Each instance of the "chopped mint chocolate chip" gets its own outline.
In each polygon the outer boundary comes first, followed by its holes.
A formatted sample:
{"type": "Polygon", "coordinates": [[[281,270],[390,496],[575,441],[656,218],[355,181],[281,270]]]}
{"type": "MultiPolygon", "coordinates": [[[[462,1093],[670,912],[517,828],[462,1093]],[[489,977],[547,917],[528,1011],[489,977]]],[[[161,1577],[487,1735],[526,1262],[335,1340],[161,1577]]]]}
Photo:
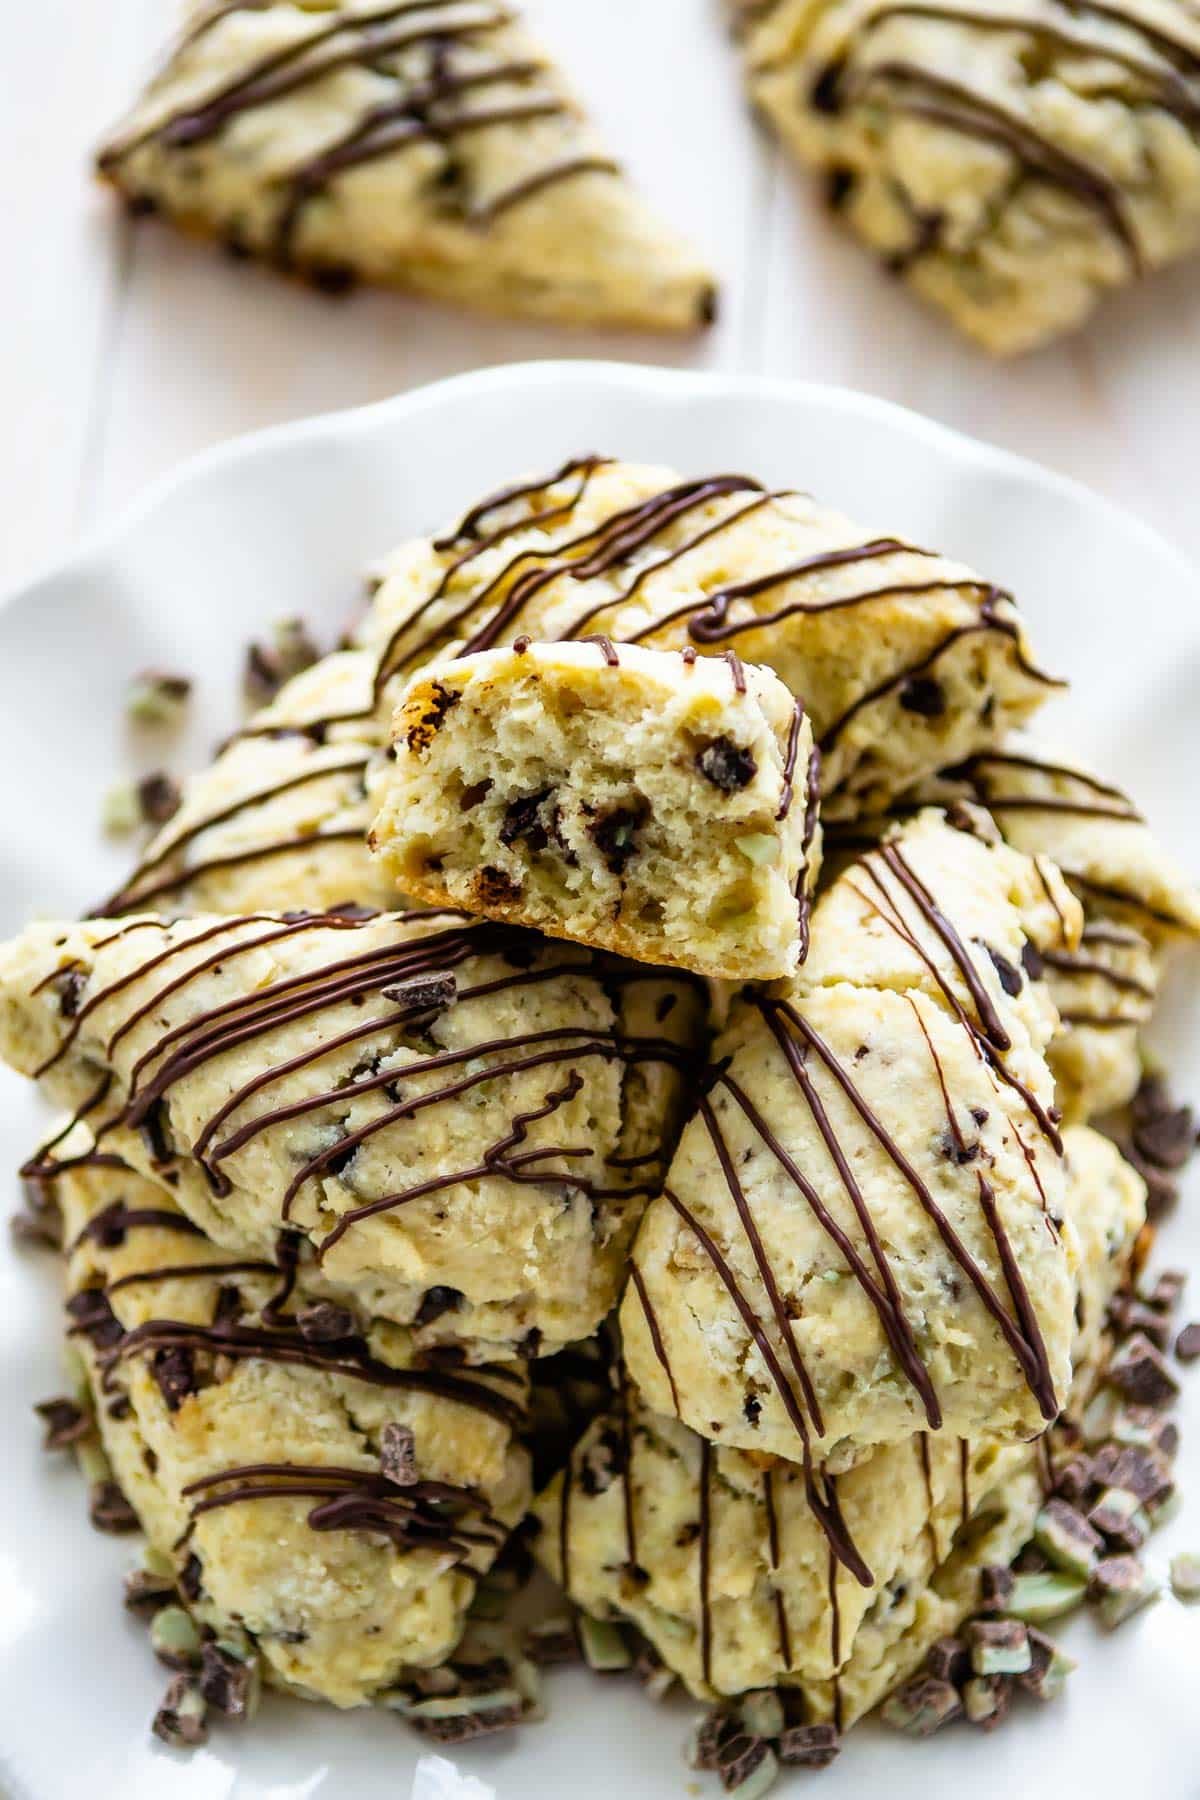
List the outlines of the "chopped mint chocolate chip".
{"type": "Polygon", "coordinates": [[[881,1717],[885,1723],[912,1736],[922,1737],[929,1736],[963,1714],[962,1699],[954,1685],[931,1676],[919,1675],[890,1696],[881,1709],[881,1717]]]}
{"type": "Polygon", "coordinates": [[[1135,1551],[1141,1548],[1149,1534],[1150,1522],[1136,1494],[1126,1489],[1114,1486],[1105,1489],[1088,1514],[1089,1523],[1102,1534],[1111,1547],[1128,1551],[1135,1551]]]}
{"type": "Polygon", "coordinates": [[[837,1756],[841,1748],[840,1734],[832,1722],[790,1727],[783,1732],[776,1747],[779,1762],[784,1766],[817,1769],[827,1767],[837,1756]]]}
{"type": "Polygon", "coordinates": [[[566,1618],[552,1618],[532,1624],[526,1631],[523,1648],[525,1655],[538,1666],[546,1667],[574,1663],[580,1660],[581,1650],[572,1622],[566,1618]]]}
{"type": "Polygon", "coordinates": [[[1179,1333],[1175,1343],[1175,1355],[1182,1362],[1189,1364],[1200,1358],[1200,1322],[1192,1322],[1185,1326],[1179,1333]]]}
{"type": "Polygon", "coordinates": [[[768,1739],[780,1737],[786,1723],[783,1705],[779,1695],[775,1690],[763,1689],[750,1692],[742,1696],[738,1703],[738,1713],[744,1730],[750,1735],[768,1739]]]}
{"type": "Polygon", "coordinates": [[[1200,1600],[1200,1555],[1189,1552],[1179,1552],[1172,1559],[1170,1565],[1170,1580],[1172,1591],[1177,1598],[1188,1603],[1200,1600]]]}
{"type": "Polygon", "coordinates": [[[124,1605],[135,1612],[145,1606],[160,1607],[173,1599],[176,1587],[174,1567],[169,1557],[147,1545],[141,1564],[128,1571],[124,1579],[124,1605]]]}
{"type": "Polygon", "coordinates": [[[239,1720],[252,1717],[257,1709],[260,1695],[260,1674],[257,1655],[245,1657],[225,1643],[206,1642],[201,1650],[200,1689],[207,1704],[229,1718],[239,1720]]]}
{"type": "Polygon", "coordinates": [[[207,1707],[198,1682],[194,1677],[182,1673],[176,1675],[168,1687],[163,1703],[153,1721],[152,1729],[155,1735],[173,1748],[193,1748],[205,1743],[207,1735],[205,1720],[207,1707]]]}
{"type": "Polygon", "coordinates": [[[45,1426],[43,1448],[48,1451],[55,1451],[70,1447],[92,1433],[95,1427],[91,1414],[73,1400],[65,1397],[58,1397],[36,1404],[34,1410],[45,1426]]]}
{"type": "Polygon", "coordinates": [[[1031,1628],[1028,1634],[1031,1652],[1031,1666],[1015,1678],[1018,1686],[1039,1700],[1047,1701],[1057,1697],[1062,1691],[1070,1674],[1078,1665],[1049,1638],[1039,1631],[1031,1628]]]}
{"type": "Polygon", "coordinates": [[[1179,1383],[1162,1354],[1144,1334],[1137,1333],[1120,1346],[1109,1362],[1105,1378],[1129,1399],[1137,1403],[1153,1406],[1165,1406],[1175,1399],[1180,1392],[1179,1383]]]}
{"type": "Polygon", "coordinates": [[[975,1619],[968,1622],[965,1631],[973,1672],[980,1676],[1020,1674],[1031,1666],[1032,1656],[1025,1624],[1014,1618],[992,1620],[975,1619]]]}
{"type": "Polygon", "coordinates": [[[1013,1571],[1005,1565],[987,1565],[980,1571],[980,1598],[983,1609],[1005,1611],[1012,1594],[1015,1582],[1013,1571]]]}
{"type": "Polygon", "coordinates": [[[516,1726],[524,1716],[524,1700],[517,1689],[509,1687],[476,1693],[466,1693],[416,1702],[407,1709],[406,1718],[420,1734],[442,1744],[459,1744],[516,1726]]]}
{"type": "Polygon", "coordinates": [[[159,1660],[174,1669],[185,1670],[197,1667],[201,1658],[202,1641],[199,1630],[191,1616],[183,1607],[171,1604],[155,1614],[150,1627],[151,1645],[159,1660]]]}
{"type": "Polygon", "coordinates": [[[962,1694],[964,1709],[968,1721],[986,1730],[995,1729],[1007,1717],[1011,1703],[1011,1687],[1001,1676],[973,1676],[965,1683],[962,1694]]]}
{"type": "Polygon", "coordinates": [[[937,1640],[928,1652],[925,1663],[925,1672],[937,1679],[959,1687],[970,1673],[970,1656],[966,1645],[960,1637],[948,1635],[937,1640]]]}
{"type": "Polygon", "coordinates": [[[393,1421],[384,1425],[381,1436],[380,1460],[382,1475],[394,1485],[403,1488],[415,1486],[419,1480],[414,1431],[406,1425],[393,1421]]]}
{"type": "Polygon", "coordinates": [[[127,692],[126,715],[136,725],[157,729],[175,729],[182,723],[192,689],[192,683],[187,678],[160,671],[145,671],[133,679],[127,692]]]}
{"type": "Polygon", "coordinates": [[[743,1733],[733,1738],[721,1751],[718,1765],[722,1786],[726,1792],[740,1794],[743,1800],[757,1800],[773,1786],[779,1771],[778,1761],[770,1745],[763,1740],[743,1733]]]}
{"type": "Polygon", "coordinates": [[[1103,1546],[1100,1535],[1081,1513],[1064,1501],[1052,1498],[1043,1507],[1035,1520],[1033,1540],[1053,1565],[1067,1573],[1087,1578],[1103,1546]]]}
{"type": "Polygon", "coordinates": [[[734,841],[736,848],[749,861],[757,866],[768,866],[777,861],[779,856],[779,842],[774,836],[764,833],[753,833],[737,837],[734,841]]]}
{"type": "Polygon", "coordinates": [[[703,1771],[715,1771],[718,1767],[722,1747],[736,1737],[740,1728],[736,1715],[729,1704],[719,1704],[707,1712],[693,1731],[687,1753],[687,1761],[692,1768],[703,1771]]]}
{"type": "Polygon", "coordinates": [[[580,1613],[578,1622],[581,1647],[585,1660],[594,1671],[606,1673],[627,1670],[633,1666],[633,1656],[619,1628],[610,1622],[597,1619],[585,1613],[580,1613]]]}
{"type": "Polygon", "coordinates": [[[110,1478],[96,1483],[91,1489],[89,1497],[89,1519],[95,1528],[106,1533],[120,1535],[140,1530],[140,1520],[116,1481],[110,1478]]]}
{"type": "Polygon", "coordinates": [[[1082,1605],[1087,1593],[1087,1585],[1083,1579],[1057,1571],[1041,1573],[1025,1573],[1017,1575],[1006,1609],[1009,1615],[1030,1624],[1045,1623],[1067,1614],[1082,1605]]]}
{"type": "Polygon", "coordinates": [[[1160,1585],[1134,1556],[1126,1554],[1103,1559],[1093,1572],[1089,1586],[1089,1592],[1102,1623],[1109,1629],[1116,1627],[1146,1605],[1158,1599],[1160,1592],[1160,1585]]]}

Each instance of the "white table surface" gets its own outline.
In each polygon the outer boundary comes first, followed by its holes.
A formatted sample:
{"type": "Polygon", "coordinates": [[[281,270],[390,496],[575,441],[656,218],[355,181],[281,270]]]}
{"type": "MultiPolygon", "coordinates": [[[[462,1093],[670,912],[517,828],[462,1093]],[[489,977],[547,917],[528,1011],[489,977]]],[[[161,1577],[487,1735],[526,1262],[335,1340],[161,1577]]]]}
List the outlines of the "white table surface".
{"type": "MultiPolygon", "coordinates": [[[[1070,473],[1140,514],[1200,562],[1200,265],[1185,266],[1115,300],[1088,332],[1016,365],[990,362],[909,298],[825,218],[811,182],[777,153],[749,117],[718,0],[527,0],[527,8],[647,190],[706,250],[724,282],[722,321],[704,340],[683,342],[499,324],[382,293],[331,302],[181,238],[154,221],[134,227],[90,177],[90,149],[133,92],[175,10],[169,0],[0,0],[5,55],[0,65],[0,217],[4,218],[0,353],[1,590],[67,553],[79,534],[109,518],[151,480],[201,448],[253,428],[376,399],[455,371],[541,356],[603,356],[810,378],[872,391],[1070,473]]],[[[796,445],[796,482],[820,492],[820,446],[796,445]]]]}

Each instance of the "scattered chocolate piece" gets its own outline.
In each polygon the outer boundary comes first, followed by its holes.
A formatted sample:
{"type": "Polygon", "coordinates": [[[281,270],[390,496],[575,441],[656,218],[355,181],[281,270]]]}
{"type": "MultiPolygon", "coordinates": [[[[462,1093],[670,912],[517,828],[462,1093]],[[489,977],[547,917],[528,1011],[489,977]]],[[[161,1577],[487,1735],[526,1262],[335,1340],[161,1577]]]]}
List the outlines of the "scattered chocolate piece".
{"type": "Polygon", "coordinates": [[[1090,1458],[1083,1454],[1072,1457],[1055,1471],[1053,1494],[1069,1503],[1074,1503],[1082,1499],[1093,1482],[1093,1465],[1090,1458]]]}
{"type": "Polygon", "coordinates": [[[439,1014],[456,1001],[457,987],[455,976],[449,972],[441,972],[436,975],[416,978],[382,989],[382,997],[404,1010],[420,1014],[439,1014]]]}
{"type": "Polygon", "coordinates": [[[1173,1487],[1170,1466],[1165,1456],[1158,1450],[1136,1446],[1127,1446],[1118,1452],[1108,1472],[1108,1480],[1112,1486],[1129,1490],[1142,1503],[1154,1503],[1166,1497],[1173,1487]]]}
{"type": "Polygon", "coordinates": [[[188,1557],[179,1575],[178,1586],[184,1598],[193,1603],[200,1599],[202,1591],[203,1566],[198,1556],[193,1552],[188,1557]]]}
{"type": "Polygon", "coordinates": [[[23,1184],[24,1206],[10,1217],[10,1232],[15,1243],[29,1247],[59,1251],[63,1246],[62,1216],[56,1200],[46,1183],[27,1179],[23,1184]]]}
{"type": "Polygon", "coordinates": [[[207,1642],[202,1646],[199,1685],[205,1702],[228,1718],[240,1720],[250,1717],[257,1708],[259,1684],[257,1661],[244,1659],[218,1643],[207,1642]]]}
{"type": "Polygon", "coordinates": [[[300,1309],[296,1316],[297,1328],[306,1342],[316,1345],[342,1342],[356,1335],[356,1320],[348,1308],[332,1302],[323,1301],[313,1303],[300,1309]]]}
{"type": "Polygon", "coordinates": [[[1144,1076],[1132,1104],[1133,1142],[1140,1155],[1159,1169],[1179,1171],[1189,1159],[1196,1140],[1196,1123],[1191,1107],[1175,1105],[1161,1076],[1144,1076]]]}
{"type": "Polygon", "coordinates": [[[626,1670],[632,1667],[633,1657],[619,1626],[581,1612],[578,1618],[580,1642],[584,1657],[590,1668],[597,1672],[610,1673],[626,1670]]]}
{"type": "Polygon", "coordinates": [[[409,751],[419,752],[427,749],[442,725],[449,711],[461,702],[461,690],[449,688],[439,682],[432,684],[430,704],[420,718],[412,722],[406,734],[409,751]]]}
{"type": "Polygon", "coordinates": [[[155,1614],[150,1627],[150,1641],[155,1654],[166,1666],[180,1670],[191,1670],[199,1665],[203,1642],[198,1628],[188,1611],[179,1605],[168,1605],[155,1614]]]}
{"type": "Polygon", "coordinates": [[[774,1753],[767,1741],[743,1733],[735,1737],[721,1749],[717,1769],[725,1792],[759,1795],[766,1792],[778,1767],[774,1753]]]}
{"type": "Polygon", "coordinates": [[[292,617],[279,620],[272,625],[270,647],[254,641],[247,648],[243,680],[246,701],[254,708],[271,702],[283,685],[319,659],[320,651],[301,619],[292,617]]]}
{"type": "Polygon", "coordinates": [[[664,1700],[675,1684],[676,1678],[674,1672],[665,1664],[651,1645],[647,1642],[639,1650],[634,1663],[634,1674],[649,1697],[656,1702],[664,1700]]]}
{"type": "Polygon", "coordinates": [[[140,726],[158,729],[175,729],[181,724],[192,690],[192,682],[184,677],[160,671],[145,671],[133,679],[127,692],[125,710],[130,721],[140,726]]]}
{"type": "Polygon", "coordinates": [[[922,1675],[908,1682],[887,1700],[881,1710],[881,1717],[885,1723],[912,1736],[927,1737],[962,1715],[963,1705],[958,1691],[948,1682],[922,1675]]]}
{"type": "Polygon", "coordinates": [[[89,1494],[89,1519],[96,1529],[114,1535],[130,1533],[141,1529],[138,1517],[116,1481],[110,1478],[94,1484],[89,1494]]]}
{"type": "Polygon", "coordinates": [[[157,1737],[174,1748],[192,1748],[203,1744],[207,1737],[205,1722],[206,1704],[197,1681],[191,1675],[180,1673],[175,1676],[168,1687],[163,1703],[153,1721],[152,1730],[157,1737]]]}
{"type": "Polygon", "coordinates": [[[36,1404],[34,1410],[45,1426],[43,1450],[56,1451],[69,1447],[92,1433],[95,1428],[91,1415],[73,1400],[66,1397],[57,1397],[36,1404]]]}
{"type": "Polygon", "coordinates": [[[817,1769],[827,1767],[837,1756],[841,1747],[840,1733],[832,1723],[792,1726],[783,1732],[776,1747],[779,1761],[783,1766],[817,1769]]]}
{"type": "Polygon", "coordinates": [[[976,1675],[985,1676],[1018,1674],[1031,1667],[1032,1658],[1026,1626],[1016,1618],[993,1620],[976,1619],[969,1621],[965,1629],[965,1635],[970,1654],[971,1666],[976,1675]]]}
{"type": "Polygon", "coordinates": [[[711,1772],[717,1769],[722,1747],[738,1734],[740,1727],[736,1716],[728,1704],[719,1704],[707,1712],[693,1733],[688,1758],[690,1766],[698,1770],[711,1772]]]}
{"type": "Polygon", "coordinates": [[[459,1745],[479,1737],[515,1727],[523,1717],[525,1706],[517,1695],[501,1700],[498,1695],[485,1695],[463,1696],[461,1700],[431,1701],[420,1704],[429,1707],[455,1707],[454,1711],[426,1713],[419,1706],[408,1713],[409,1721],[422,1736],[444,1745],[459,1745]]]}
{"type": "Polygon", "coordinates": [[[1004,1721],[1010,1709],[1012,1691],[1008,1682],[1000,1676],[973,1676],[963,1687],[963,1706],[968,1721],[986,1730],[993,1730],[1004,1721]]]}
{"type": "Polygon", "coordinates": [[[415,1486],[420,1479],[416,1456],[415,1435],[411,1428],[401,1423],[393,1421],[384,1425],[381,1437],[380,1463],[383,1476],[394,1485],[404,1488],[415,1486]]]}
{"type": "Polygon", "coordinates": [[[722,792],[729,793],[745,789],[757,774],[757,764],[752,754],[732,741],[727,735],[721,735],[705,747],[696,757],[696,765],[703,777],[722,792]]]}
{"type": "Polygon", "coordinates": [[[925,1672],[936,1679],[947,1682],[958,1688],[970,1674],[970,1656],[965,1643],[958,1636],[944,1636],[936,1641],[927,1654],[925,1665],[925,1672]]]}
{"type": "Polygon", "coordinates": [[[182,794],[179,784],[164,771],[156,771],[139,782],[136,792],[141,821],[152,826],[161,826],[169,821],[179,809],[182,802],[182,794]]]}
{"type": "Polygon", "coordinates": [[[1016,998],[1022,992],[1023,982],[1021,973],[1011,961],[989,944],[984,942],[983,946],[996,972],[1001,986],[1006,995],[1016,998]]]}
{"type": "Polygon", "coordinates": [[[1189,1364],[1200,1359],[1200,1322],[1191,1322],[1180,1331],[1175,1343],[1175,1356],[1182,1362],[1189,1364]]]}
{"type": "Polygon", "coordinates": [[[540,817],[540,810],[553,791],[548,787],[530,794],[517,797],[508,804],[498,835],[502,844],[508,847],[522,841],[531,852],[536,853],[548,848],[549,834],[540,817]]]}
{"type": "Polygon", "coordinates": [[[1159,1596],[1159,1586],[1134,1555],[1125,1554],[1102,1559],[1093,1571],[1089,1586],[1089,1592],[1102,1623],[1111,1630],[1159,1596]]]}
{"type": "Polygon", "coordinates": [[[1136,1551],[1142,1547],[1149,1532],[1149,1521],[1136,1494],[1119,1487],[1109,1487],[1104,1490],[1099,1500],[1088,1514],[1089,1523],[1104,1536],[1111,1548],[1127,1551],[1136,1551]]]}
{"type": "Polygon", "coordinates": [[[523,1646],[525,1656],[537,1666],[544,1667],[564,1665],[579,1662],[582,1654],[573,1625],[568,1618],[541,1621],[529,1627],[525,1635],[523,1646]]]}
{"type": "Polygon", "coordinates": [[[1031,1655],[1030,1668],[1015,1677],[1016,1684],[1039,1700],[1047,1701],[1057,1697],[1061,1693],[1069,1675],[1078,1667],[1074,1660],[1068,1656],[1047,1636],[1031,1627],[1028,1633],[1031,1655]]]}
{"type": "Polygon", "coordinates": [[[1118,1334],[1126,1336],[1141,1332],[1159,1349],[1165,1351],[1169,1345],[1171,1333],[1171,1323],[1168,1315],[1128,1294],[1119,1294],[1108,1304],[1107,1318],[1118,1334]]]}
{"type": "Polygon", "coordinates": [[[1085,1577],[1091,1572],[1102,1546],[1101,1536],[1078,1510],[1062,1500],[1052,1498],[1042,1507],[1035,1522],[1033,1540],[1054,1566],[1069,1574],[1085,1577]]]}
{"type": "Polygon", "coordinates": [[[1141,1296],[1150,1306],[1169,1313],[1175,1309],[1186,1285],[1187,1279],[1186,1272],[1176,1269],[1169,1269],[1158,1273],[1148,1291],[1141,1296]]]}
{"type": "Polygon", "coordinates": [[[1118,1348],[1107,1367],[1106,1379],[1129,1399],[1141,1404],[1161,1407],[1173,1400],[1180,1391],[1178,1381],[1158,1349],[1141,1333],[1137,1333],[1118,1348]]]}
{"type": "Polygon", "coordinates": [[[1007,1608],[1009,1615],[1023,1621],[1029,1626],[1052,1621],[1078,1608],[1087,1596],[1086,1580],[1057,1571],[1023,1573],[1018,1575],[1007,1608]]]}

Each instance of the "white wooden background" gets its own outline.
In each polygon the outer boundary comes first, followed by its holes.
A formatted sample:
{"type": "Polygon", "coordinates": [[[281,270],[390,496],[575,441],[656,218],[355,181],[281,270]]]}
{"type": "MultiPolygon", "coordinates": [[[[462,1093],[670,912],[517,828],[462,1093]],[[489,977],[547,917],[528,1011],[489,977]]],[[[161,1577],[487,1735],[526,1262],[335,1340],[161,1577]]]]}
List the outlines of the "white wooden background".
{"type": "MultiPolygon", "coordinates": [[[[663,209],[703,245],[724,280],[724,316],[706,341],[684,344],[492,324],[384,294],[333,302],[239,265],[152,222],[133,227],[90,179],[90,148],[136,86],[174,14],[174,0],[0,0],[0,321],[0,409],[0,591],[66,553],[80,533],[109,518],[150,480],[200,448],[255,427],[381,398],[453,371],[539,356],[608,356],[818,379],[876,392],[1073,474],[1145,517],[1200,561],[1200,266],[1184,267],[1116,300],[1088,333],[1016,365],[992,364],[921,310],[825,219],[808,179],[780,158],[749,119],[717,0],[527,0],[528,10],[588,98],[621,154],[663,209]]],[[[796,480],[820,491],[820,446],[796,445],[796,480]]]]}

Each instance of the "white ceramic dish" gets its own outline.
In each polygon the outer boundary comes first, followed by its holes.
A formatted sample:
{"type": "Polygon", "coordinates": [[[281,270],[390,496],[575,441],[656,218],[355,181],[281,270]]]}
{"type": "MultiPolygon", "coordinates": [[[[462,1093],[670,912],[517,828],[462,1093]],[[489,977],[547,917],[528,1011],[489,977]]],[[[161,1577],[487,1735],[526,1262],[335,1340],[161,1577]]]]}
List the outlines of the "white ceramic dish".
{"type": "MultiPolygon", "coordinates": [[[[181,670],[198,678],[198,705],[178,766],[197,761],[232,722],[244,642],[284,613],[301,612],[331,638],[357,605],[361,570],[401,536],[444,523],[479,493],[593,447],[694,472],[744,468],[768,480],[808,486],[861,519],[959,553],[1022,597],[1043,660],[1077,682],[1045,727],[1093,757],[1135,791],[1168,841],[1200,870],[1195,773],[1200,764],[1200,600],[1195,573],[1153,533],[1072,484],[875,400],[830,389],[578,363],[536,365],[465,377],[365,410],[268,433],[209,455],[159,487],[109,534],[0,610],[0,933],[34,914],[76,910],[117,882],[124,859],[98,836],[100,796],[130,755],[121,712],[126,679],[146,666],[181,670]]],[[[250,1731],[215,1730],[207,1748],[186,1759],[153,1742],[146,1728],[164,1682],[139,1625],[121,1611],[119,1587],[130,1544],[91,1533],[74,1469],[39,1455],[31,1402],[59,1388],[55,1271],[10,1247],[0,1238],[0,1447],[0,1793],[20,1800],[409,1800],[663,1800],[718,1791],[682,1764],[688,1707],[654,1708],[632,1684],[569,1674],[553,1680],[548,1724],[456,1755],[463,1777],[426,1765],[397,1720],[271,1701],[250,1731]]],[[[820,1781],[821,1800],[880,1795],[907,1800],[954,1781],[975,1800],[1146,1792],[1161,1800],[1195,1800],[1200,1615],[1169,1598],[1106,1640],[1084,1619],[1066,1635],[1084,1663],[1066,1698],[986,1740],[962,1727],[920,1746],[865,1727],[820,1781]]],[[[1195,1501],[1151,1549],[1159,1569],[1175,1547],[1200,1545],[1200,1376],[1187,1399],[1181,1474],[1195,1501]]],[[[1200,1096],[1200,1030],[1186,1043],[1194,997],[1184,970],[1173,980],[1158,1037],[1187,1091],[1200,1096]]],[[[0,1169],[14,1169],[46,1122],[21,1083],[0,1077],[0,1169]]],[[[1185,1207],[1166,1235],[1165,1254],[1200,1269],[1200,1227],[1185,1207]]],[[[808,1776],[779,1791],[807,1791],[808,1776]]]]}

